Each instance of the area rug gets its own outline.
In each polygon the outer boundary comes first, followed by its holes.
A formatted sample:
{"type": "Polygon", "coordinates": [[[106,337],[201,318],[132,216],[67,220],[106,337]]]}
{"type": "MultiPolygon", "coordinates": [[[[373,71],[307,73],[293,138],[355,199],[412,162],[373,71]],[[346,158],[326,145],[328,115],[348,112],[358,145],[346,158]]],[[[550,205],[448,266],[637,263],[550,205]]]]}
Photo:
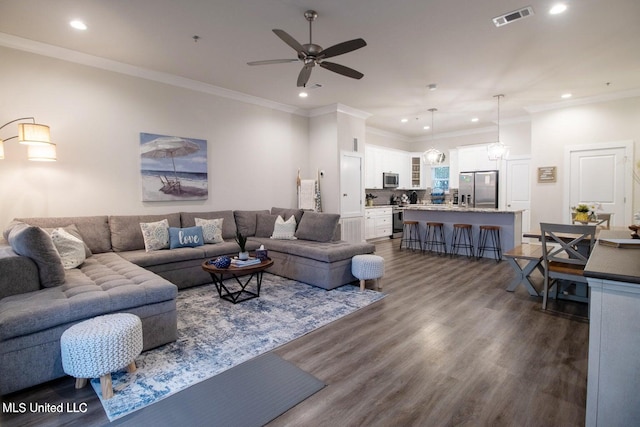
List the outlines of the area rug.
{"type": "Polygon", "coordinates": [[[383,298],[384,294],[370,290],[360,291],[358,286],[346,285],[329,291],[270,274],[264,274],[260,297],[237,304],[220,299],[213,285],[201,286],[180,291],[177,300],[178,324],[178,337],[177,341],[143,353],[136,360],[137,372],[130,374],[124,370],[112,374],[114,397],[107,400],[102,399],[99,380],[94,378],[91,383],[102,403],[109,420],[114,420],[160,400],[295,339],[383,298]]]}
{"type": "Polygon", "coordinates": [[[213,426],[236,427],[263,426],[326,386],[323,382],[273,353],[268,352],[185,389],[153,404],[113,421],[111,425],[115,427],[128,427],[151,426],[155,427],[194,426],[213,426]]]}

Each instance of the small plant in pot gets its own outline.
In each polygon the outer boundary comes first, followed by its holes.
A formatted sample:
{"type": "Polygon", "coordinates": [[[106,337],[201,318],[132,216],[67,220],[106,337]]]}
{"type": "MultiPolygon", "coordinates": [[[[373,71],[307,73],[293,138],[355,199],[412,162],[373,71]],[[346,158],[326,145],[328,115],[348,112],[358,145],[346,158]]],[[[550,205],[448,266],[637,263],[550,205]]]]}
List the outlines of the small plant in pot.
{"type": "Polygon", "coordinates": [[[247,237],[244,236],[238,231],[237,230],[235,239],[238,244],[240,248],[240,253],[239,251],[238,258],[241,260],[246,260],[249,258],[249,254],[247,250],[246,252],[246,247],[247,237]]]}

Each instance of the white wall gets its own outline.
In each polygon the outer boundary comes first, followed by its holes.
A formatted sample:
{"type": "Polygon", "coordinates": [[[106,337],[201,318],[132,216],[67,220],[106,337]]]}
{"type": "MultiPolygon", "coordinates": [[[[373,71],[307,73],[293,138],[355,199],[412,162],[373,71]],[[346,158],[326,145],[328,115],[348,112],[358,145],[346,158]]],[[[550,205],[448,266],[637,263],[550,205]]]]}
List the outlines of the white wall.
{"type": "Polygon", "coordinates": [[[319,171],[324,171],[324,175],[320,180],[322,207],[323,212],[336,213],[340,213],[340,200],[339,196],[340,180],[338,140],[337,117],[338,112],[333,112],[313,117],[310,120],[309,145],[309,156],[310,174],[302,178],[316,179],[319,171]]]}
{"type": "MultiPolygon", "coordinates": [[[[634,141],[634,157],[633,162],[637,173],[640,150],[640,96],[620,100],[576,106],[533,114],[532,119],[532,169],[534,173],[534,181],[532,185],[532,211],[531,224],[538,224],[542,221],[559,222],[563,221],[563,211],[569,207],[563,206],[563,185],[565,177],[564,162],[564,152],[565,146],[630,140],[634,141]],[[557,183],[538,184],[535,176],[537,168],[543,166],[557,166],[557,183]]],[[[633,193],[633,212],[640,210],[640,188],[635,181],[633,193]]]]}
{"type": "MultiPolygon", "coordinates": [[[[0,48],[3,67],[0,77],[0,122],[4,123],[19,117],[34,116],[38,122],[50,125],[52,141],[57,143],[58,161],[51,164],[26,161],[26,148],[13,140],[5,143],[5,160],[0,160],[0,227],[4,227],[13,217],[113,214],[163,213],[181,210],[261,209],[273,206],[294,207],[297,203],[295,179],[298,167],[305,176],[309,173],[309,120],[305,117],[138,78],[10,49],[0,48]],[[208,140],[209,199],[203,201],[142,203],[141,198],[139,132],[163,134],[208,140]]],[[[0,137],[5,138],[17,134],[17,126],[4,128],[0,137]]]]}

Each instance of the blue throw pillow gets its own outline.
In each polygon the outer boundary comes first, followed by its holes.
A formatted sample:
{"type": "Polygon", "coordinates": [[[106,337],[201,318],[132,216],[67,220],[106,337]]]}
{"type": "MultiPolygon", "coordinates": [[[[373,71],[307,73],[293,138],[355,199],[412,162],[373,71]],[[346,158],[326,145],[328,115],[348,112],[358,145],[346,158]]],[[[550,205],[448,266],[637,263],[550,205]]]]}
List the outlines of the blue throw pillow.
{"type": "Polygon", "coordinates": [[[185,228],[169,227],[170,249],[185,247],[193,247],[202,246],[204,243],[203,231],[201,226],[196,226],[185,228]]]}

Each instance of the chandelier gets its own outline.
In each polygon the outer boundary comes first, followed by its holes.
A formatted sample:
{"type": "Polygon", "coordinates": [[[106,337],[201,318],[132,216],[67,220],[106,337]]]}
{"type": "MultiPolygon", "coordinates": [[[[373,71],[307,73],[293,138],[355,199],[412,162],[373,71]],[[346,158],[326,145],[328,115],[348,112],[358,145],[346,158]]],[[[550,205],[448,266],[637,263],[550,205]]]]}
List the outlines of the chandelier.
{"type": "MultiPolygon", "coordinates": [[[[432,165],[439,164],[443,163],[445,159],[445,154],[435,148],[431,147],[423,153],[422,157],[423,163],[432,165]]],[[[431,138],[433,142],[434,136],[434,114],[437,109],[435,108],[428,109],[431,113],[431,138]]]]}

